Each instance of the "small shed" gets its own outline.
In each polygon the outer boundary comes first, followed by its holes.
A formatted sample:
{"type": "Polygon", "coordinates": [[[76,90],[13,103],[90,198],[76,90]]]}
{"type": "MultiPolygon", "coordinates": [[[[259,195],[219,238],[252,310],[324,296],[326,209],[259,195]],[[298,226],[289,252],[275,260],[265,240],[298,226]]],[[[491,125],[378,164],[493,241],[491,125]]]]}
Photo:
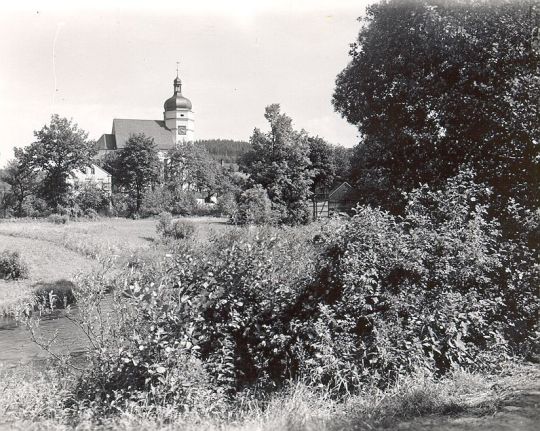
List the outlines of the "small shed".
{"type": "Polygon", "coordinates": [[[347,182],[340,182],[325,190],[319,190],[314,194],[313,203],[313,218],[316,219],[323,217],[328,217],[333,214],[343,212],[350,212],[358,202],[357,193],[355,189],[347,182]]]}

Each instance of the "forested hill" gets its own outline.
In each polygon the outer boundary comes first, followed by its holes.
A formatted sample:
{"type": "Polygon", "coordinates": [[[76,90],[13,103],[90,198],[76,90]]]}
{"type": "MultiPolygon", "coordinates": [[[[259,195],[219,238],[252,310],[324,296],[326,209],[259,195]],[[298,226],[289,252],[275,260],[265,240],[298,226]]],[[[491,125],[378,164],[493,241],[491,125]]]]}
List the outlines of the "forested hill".
{"type": "Polygon", "coordinates": [[[250,142],[222,139],[210,139],[208,140],[199,140],[198,143],[202,143],[207,149],[214,159],[228,163],[237,163],[238,159],[250,149],[250,142]]]}

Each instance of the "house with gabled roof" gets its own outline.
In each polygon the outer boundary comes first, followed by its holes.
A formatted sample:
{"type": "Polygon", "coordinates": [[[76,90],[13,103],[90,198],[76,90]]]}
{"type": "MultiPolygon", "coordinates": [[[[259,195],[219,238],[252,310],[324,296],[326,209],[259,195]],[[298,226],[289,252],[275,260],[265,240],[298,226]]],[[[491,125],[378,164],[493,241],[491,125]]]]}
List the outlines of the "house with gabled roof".
{"type": "Polygon", "coordinates": [[[109,197],[112,192],[112,178],[110,173],[95,164],[90,164],[90,165],[80,169],[75,169],[71,171],[67,179],[67,183],[75,187],[89,183],[93,183],[97,188],[102,189],[109,197]]]}

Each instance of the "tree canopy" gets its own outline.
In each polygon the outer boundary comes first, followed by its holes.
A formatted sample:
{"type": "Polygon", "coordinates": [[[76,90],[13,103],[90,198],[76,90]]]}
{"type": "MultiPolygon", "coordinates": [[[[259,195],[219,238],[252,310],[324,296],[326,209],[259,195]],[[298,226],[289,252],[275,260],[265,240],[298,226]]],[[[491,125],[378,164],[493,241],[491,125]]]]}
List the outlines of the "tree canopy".
{"type": "Polygon", "coordinates": [[[16,215],[23,216],[23,204],[26,198],[30,196],[37,191],[37,178],[38,174],[28,165],[28,158],[22,149],[15,149],[16,159],[9,161],[6,168],[0,175],[0,180],[6,182],[10,187],[9,192],[5,198],[7,206],[14,208],[16,215]]]}
{"type": "Polygon", "coordinates": [[[334,108],[361,131],[362,141],[355,151],[354,169],[356,178],[366,191],[370,200],[390,207],[400,200],[401,190],[409,190],[423,183],[438,185],[458,172],[462,164],[471,167],[477,172],[477,179],[492,186],[499,197],[515,197],[528,205],[538,205],[538,147],[540,138],[538,56],[533,37],[534,19],[531,2],[522,0],[463,0],[452,2],[444,0],[388,0],[369,6],[357,40],[350,48],[351,62],[338,76],[333,100],[334,108]]]}
{"type": "Polygon", "coordinates": [[[313,183],[312,190],[314,191],[322,189],[326,189],[330,187],[336,177],[337,172],[337,168],[335,164],[334,148],[323,139],[319,137],[308,137],[309,153],[309,158],[311,163],[311,167],[313,171],[313,183]]]}
{"type": "Polygon", "coordinates": [[[15,149],[15,154],[21,168],[28,169],[41,173],[43,177],[40,187],[40,194],[51,207],[63,204],[69,190],[69,186],[67,180],[69,175],[73,170],[83,168],[89,165],[96,152],[94,142],[88,140],[88,134],[72,121],[54,114],[51,118],[50,124],[35,132],[36,141],[24,149],[15,149]]]}
{"type": "Polygon", "coordinates": [[[105,161],[105,168],[113,175],[113,179],[115,186],[126,191],[135,198],[136,206],[136,210],[138,213],[141,207],[143,194],[146,188],[158,181],[160,174],[160,163],[158,155],[158,151],[153,139],[143,134],[135,134],[130,136],[125,146],[118,151],[111,159],[105,161]]]}
{"type": "Polygon", "coordinates": [[[170,188],[176,191],[181,189],[194,190],[210,195],[214,193],[218,186],[218,179],[221,169],[203,144],[188,142],[179,145],[168,151],[167,158],[166,181],[170,188]]]}
{"type": "Polygon", "coordinates": [[[265,109],[265,117],[270,126],[270,131],[265,133],[256,128],[250,140],[252,148],[244,157],[244,168],[249,175],[253,183],[258,184],[265,188],[272,203],[273,210],[279,213],[280,222],[291,224],[304,223],[309,220],[309,198],[311,194],[312,178],[313,174],[309,157],[309,147],[306,133],[293,130],[291,118],[281,113],[279,104],[272,104],[265,109]]]}

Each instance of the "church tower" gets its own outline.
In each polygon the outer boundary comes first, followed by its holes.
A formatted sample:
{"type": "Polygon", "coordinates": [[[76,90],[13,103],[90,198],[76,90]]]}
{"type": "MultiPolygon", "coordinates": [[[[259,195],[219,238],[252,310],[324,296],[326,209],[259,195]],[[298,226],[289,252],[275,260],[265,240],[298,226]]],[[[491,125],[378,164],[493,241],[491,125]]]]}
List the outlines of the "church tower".
{"type": "Polygon", "coordinates": [[[172,97],[166,100],[164,107],[164,119],[166,128],[173,132],[174,140],[175,144],[186,143],[184,142],[194,141],[194,114],[191,101],[183,96],[181,90],[182,84],[177,71],[177,76],[174,81],[174,93],[172,97]]]}

